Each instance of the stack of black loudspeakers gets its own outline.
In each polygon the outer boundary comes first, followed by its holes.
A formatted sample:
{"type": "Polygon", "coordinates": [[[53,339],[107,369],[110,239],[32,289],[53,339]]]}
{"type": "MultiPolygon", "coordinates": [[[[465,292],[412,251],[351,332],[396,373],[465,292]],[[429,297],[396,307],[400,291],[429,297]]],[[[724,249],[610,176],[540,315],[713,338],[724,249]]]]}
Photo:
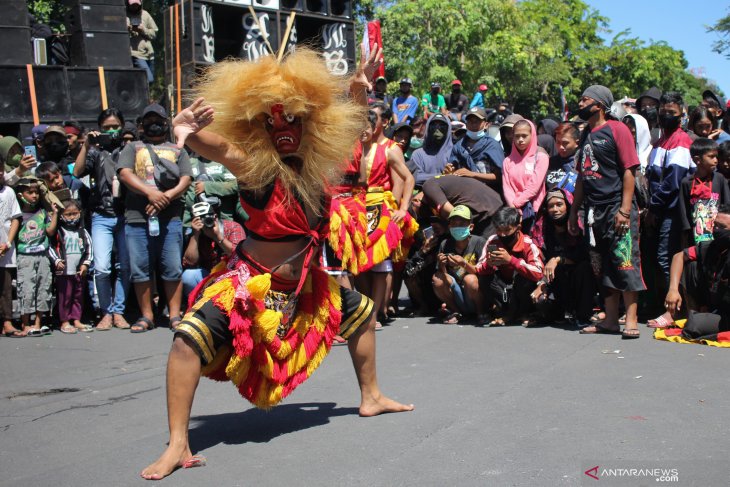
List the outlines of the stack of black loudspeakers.
{"type": "Polygon", "coordinates": [[[102,107],[105,94],[108,106],[120,109],[127,118],[133,120],[150,101],[146,73],[142,70],[132,68],[129,36],[127,28],[125,0],[62,0],[66,9],[65,20],[66,32],[60,35],[68,46],[69,62],[65,65],[35,65],[28,18],[27,2],[23,0],[2,0],[3,14],[0,18],[0,44],[5,50],[0,59],[0,134],[27,133],[34,120],[32,97],[34,91],[39,122],[48,124],[71,120],[93,126],[102,107]]]}
{"type": "Polygon", "coordinates": [[[192,95],[190,90],[193,86],[196,78],[206,66],[227,58],[237,58],[252,60],[269,53],[269,47],[277,53],[282,42],[287,42],[286,50],[292,49],[298,44],[306,44],[322,51],[330,70],[338,75],[353,71],[355,64],[356,42],[351,0],[179,0],[167,10],[164,18],[165,32],[165,77],[169,103],[173,111],[189,102],[192,95]],[[293,11],[296,15],[290,34],[286,40],[287,20],[293,11]],[[254,8],[258,23],[253,20],[248,5],[254,8]]]}

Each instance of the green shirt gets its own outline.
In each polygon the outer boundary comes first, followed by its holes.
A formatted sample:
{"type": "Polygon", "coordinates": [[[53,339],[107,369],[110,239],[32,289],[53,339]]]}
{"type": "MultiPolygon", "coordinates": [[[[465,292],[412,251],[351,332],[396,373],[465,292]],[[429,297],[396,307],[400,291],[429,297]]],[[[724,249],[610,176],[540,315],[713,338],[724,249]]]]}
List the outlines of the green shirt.
{"type": "Polygon", "coordinates": [[[446,106],[445,98],[439,93],[436,100],[437,102],[434,106],[433,102],[432,93],[428,92],[423,95],[421,102],[421,105],[431,113],[441,113],[441,108],[445,108],[446,106]]]}

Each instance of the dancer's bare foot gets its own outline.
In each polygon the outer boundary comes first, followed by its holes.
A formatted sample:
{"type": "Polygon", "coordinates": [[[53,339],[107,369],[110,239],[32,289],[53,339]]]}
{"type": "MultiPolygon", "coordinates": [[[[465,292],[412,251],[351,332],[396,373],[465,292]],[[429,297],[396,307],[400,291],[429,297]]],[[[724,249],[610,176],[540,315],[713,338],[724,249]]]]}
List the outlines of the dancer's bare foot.
{"type": "Polygon", "coordinates": [[[193,457],[188,445],[181,447],[174,447],[170,445],[157,461],[145,468],[140,474],[142,478],[149,480],[160,480],[169,475],[176,469],[181,467],[193,457]]]}
{"type": "Polygon", "coordinates": [[[378,398],[371,396],[368,398],[363,398],[359,410],[359,415],[363,417],[369,417],[387,413],[405,412],[414,410],[414,404],[406,405],[402,404],[380,394],[378,398]]]}

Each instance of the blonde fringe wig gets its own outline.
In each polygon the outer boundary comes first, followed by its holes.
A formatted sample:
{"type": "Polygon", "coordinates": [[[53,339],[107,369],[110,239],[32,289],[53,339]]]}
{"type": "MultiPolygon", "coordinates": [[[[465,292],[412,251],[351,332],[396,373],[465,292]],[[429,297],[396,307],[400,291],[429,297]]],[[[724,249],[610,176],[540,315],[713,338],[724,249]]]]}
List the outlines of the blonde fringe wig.
{"type": "Polygon", "coordinates": [[[273,56],[267,56],[255,62],[228,60],[213,65],[204,74],[196,90],[215,110],[215,120],[208,129],[224,137],[238,149],[243,156],[234,173],[243,187],[249,190],[262,190],[279,178],[290,195],[297,194],[307,206],[319,214],[323,211],[321,199],[327,184],[333,182],[340,176],[365,125],[365,109],[347,98],[348,87],[345,79],[330,74],[321,56],[310,49],[299,47],[279,64],[273,56]],[[285,112],[302,118],[302,138],[298,152],[293,155],[302,161],[299,172],[281,161],[264,123],[274,104],[282,104],[285,112]]]}

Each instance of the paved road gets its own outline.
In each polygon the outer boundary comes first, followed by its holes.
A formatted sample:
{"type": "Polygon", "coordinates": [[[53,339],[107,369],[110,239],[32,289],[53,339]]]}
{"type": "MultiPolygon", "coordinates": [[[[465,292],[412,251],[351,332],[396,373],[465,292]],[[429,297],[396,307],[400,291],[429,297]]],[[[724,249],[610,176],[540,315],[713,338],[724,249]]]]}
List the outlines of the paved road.
{"type": "MultiPolygon", "coordinates": [[[[357,417],[358,391],[346,347],[338,346],[313,377],[279,406],[266,414],[243,402],[231,385],[202,380],[194,406],[190,436],[193,450],[208,456],[208,467],[177,472],[159,484],[175,486],[281,486],[381,486],[592,485],[585,469],[677,468],[680,485],[730,485],[727,416],[730,350],[654,341],[645,327],[641,340],[623,341],[614,336],[585,336],[555,328],[524,329],[520,327],[492,329],[427,324],[425,319],[402,319],[378,333],[378,354],[381,388],[398,400],[416,403],[416,412],[365,419],[357,417]],[[603,350],[620,350],[620,354],[603,354],[603,350]]],[[[163,450],[167,438],[164,391],[164,367],[171,334],[166,328],[139,335],[116,330],[83,335],[17,339],[0,338],[0,486],[121,486],[146,484],[136,474],[163,450]]],[[[651,477],[601,477],[601,485],[658,485],[651,477]]]]}

